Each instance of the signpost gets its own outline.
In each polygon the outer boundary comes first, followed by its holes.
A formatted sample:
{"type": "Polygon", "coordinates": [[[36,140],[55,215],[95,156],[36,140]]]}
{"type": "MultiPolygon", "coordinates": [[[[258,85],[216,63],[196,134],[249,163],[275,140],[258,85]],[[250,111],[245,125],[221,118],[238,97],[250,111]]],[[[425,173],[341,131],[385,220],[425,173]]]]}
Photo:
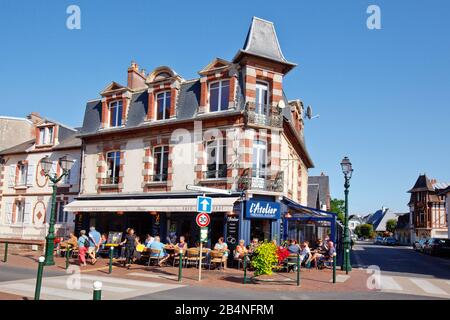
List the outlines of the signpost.
{"type": "Polygon", "coordinates": [[[200,237],[199,260],[199,268],[198,281],[201,281],[202,259],[203,255],[203,242],[207,242],[207,233],[208,228],[207,228],[210,223],[210,217],[208,213],[212,213],[212,198],[207,197],[206,198],[204,194],[202,197],[198,197],[197,202],[197,211],[200,212],[196,217],[196,222],[200,229],[200,237]]]}

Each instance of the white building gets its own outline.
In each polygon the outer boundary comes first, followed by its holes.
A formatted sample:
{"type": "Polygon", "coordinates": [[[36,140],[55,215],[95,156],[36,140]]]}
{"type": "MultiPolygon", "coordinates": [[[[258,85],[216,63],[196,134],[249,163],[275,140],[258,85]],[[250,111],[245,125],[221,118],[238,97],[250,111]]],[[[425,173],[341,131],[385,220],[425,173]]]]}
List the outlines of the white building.
{"type": "Polygon", "coordinates": [[[0,152],[0,238],[6,238],[40,240],[44,239],[48,228],[49,215],[51,210],[51,204],[52,186],[48,179],[43,172],[39,161],[48,155],[54,162],[52,173],[61,171],[57,160],[67,155],[75,159],[75,164],[69,174],[58,184],[57,195],[56,235],[63,236],[73,229],[74,216],[63,211],[64,205],[73,200],[79,191],[80,151],[81,141],[75,135],[77,131],[62,124],[42,118],[40,122],[34,124],[34,137],[30,140],[6,149],[0,152]]]}

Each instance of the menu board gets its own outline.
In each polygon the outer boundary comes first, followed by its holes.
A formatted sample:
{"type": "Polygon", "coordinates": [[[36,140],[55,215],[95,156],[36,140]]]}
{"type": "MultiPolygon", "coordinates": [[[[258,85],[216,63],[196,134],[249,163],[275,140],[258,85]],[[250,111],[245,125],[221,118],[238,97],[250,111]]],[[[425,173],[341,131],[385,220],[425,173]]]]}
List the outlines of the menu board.
{"type": "Polygon", "coordinates": [[[228,245],[229,246],[234,248],[238,243],[238,239],[239,233],[238,235],[239,229],[239,218],[236,216],[227,216],[227,237],[226,241],[228,245]]]}
{"type": "Polygon", "coordinates": [[[122,232],[109,232],[107,241],[106,246],[117,246],[120,244],[122,237],[122,232]]]}

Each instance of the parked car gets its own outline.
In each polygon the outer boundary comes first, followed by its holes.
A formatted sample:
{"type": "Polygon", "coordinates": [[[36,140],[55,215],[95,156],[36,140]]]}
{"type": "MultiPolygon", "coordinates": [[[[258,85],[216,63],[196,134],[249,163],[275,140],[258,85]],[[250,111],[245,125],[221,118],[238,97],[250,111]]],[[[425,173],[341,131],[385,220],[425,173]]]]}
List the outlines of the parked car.
{"type": "Polygon", "coordinates": [[[388,237],[387,239],[386,237],[385,243],[386,245],[390,245],[392,246],[397,245],[397,240],[393,237],[388,237]]]}
{"type": "Polygon", "coordinates": [[[423,239],[417,240],[414,242],[413,247],[414,250],[419,252],[423,252],[424,245],[427,241],[429,239],[424,238],[423,239]]]}
{"type": "Polygon", "coordinates": [[[440,238],[430,238],[425,244],[423,250],[424,253],[432,255],[449,256],[450,256],[450,239],[440,238]]]}
{"type": "Polygon", "coordinates": [[[383,242],[383,237],[379,236],[378,235],[375,239],[374,244],[382,244],[383,242]]]}

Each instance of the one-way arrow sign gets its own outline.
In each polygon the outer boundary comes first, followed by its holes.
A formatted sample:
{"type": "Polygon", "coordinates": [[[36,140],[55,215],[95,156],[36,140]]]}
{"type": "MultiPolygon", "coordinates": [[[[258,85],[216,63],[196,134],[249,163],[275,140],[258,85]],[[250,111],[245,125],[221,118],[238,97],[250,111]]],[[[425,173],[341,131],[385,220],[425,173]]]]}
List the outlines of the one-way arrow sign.
{"type": "Polygon", "coordinates": [[[212,211],[212,198],[208,197],[199,197],[201,196],[197,197],[197,210],[198,212],[211,213],[212,211]]]}

